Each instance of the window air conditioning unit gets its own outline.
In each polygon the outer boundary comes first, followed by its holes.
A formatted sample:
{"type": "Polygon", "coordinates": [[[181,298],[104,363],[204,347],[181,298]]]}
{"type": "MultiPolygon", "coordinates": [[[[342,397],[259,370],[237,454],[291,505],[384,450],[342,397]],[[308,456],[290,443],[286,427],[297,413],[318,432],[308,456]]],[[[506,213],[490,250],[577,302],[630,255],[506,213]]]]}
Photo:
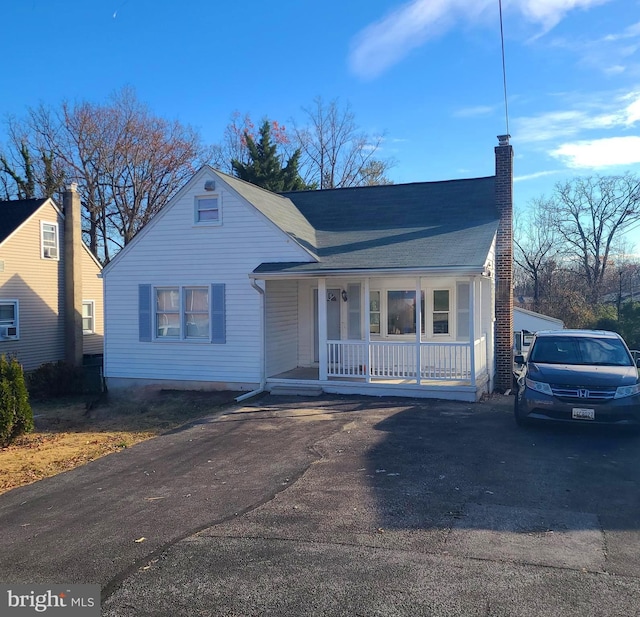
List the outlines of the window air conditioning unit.
{"type": "Polygon", "coordinates": [[[0,337],[7,339],[17,339],[17,326],[0,326],[0,337]]]}
{"type": "Polygon", "coordinates": [[[44,247],[44,257],[46,258],[57,259],[58,255],[57,248],[53,247],[44,247]]]}

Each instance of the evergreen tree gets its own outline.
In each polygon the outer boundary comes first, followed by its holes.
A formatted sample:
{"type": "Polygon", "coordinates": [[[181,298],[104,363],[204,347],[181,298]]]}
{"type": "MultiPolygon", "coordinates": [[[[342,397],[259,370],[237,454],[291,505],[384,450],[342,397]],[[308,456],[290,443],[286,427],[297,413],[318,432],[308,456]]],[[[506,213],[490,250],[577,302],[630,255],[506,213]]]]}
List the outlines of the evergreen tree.
{"type": "Polygon", "coordinates": [[[34,427],[33,418],[33,413],[28,400],[28,394],[24,378],[23,370],[17,359],[13,357],[9,362],[3,354],[0,358],[0,445],[6,445],[22,434],[32,431],[34,427]]]}
{"type": "Polygon", "coordinates": [[[232,169],[236,177],[261,187],[267,190],[275,192],[306,190],[315,187],[305,184],[300,175],[298,169],[301,152],[297,149],[283,167],[283,157],[277,153],[277,144],[273,142],[271,132],[271,123],[265,119],[259,130],[259,137],[257,141],[245,130],[244,137],[246,141],[248,161],[244,163],[236,159],[231,160],[232,169]]]}

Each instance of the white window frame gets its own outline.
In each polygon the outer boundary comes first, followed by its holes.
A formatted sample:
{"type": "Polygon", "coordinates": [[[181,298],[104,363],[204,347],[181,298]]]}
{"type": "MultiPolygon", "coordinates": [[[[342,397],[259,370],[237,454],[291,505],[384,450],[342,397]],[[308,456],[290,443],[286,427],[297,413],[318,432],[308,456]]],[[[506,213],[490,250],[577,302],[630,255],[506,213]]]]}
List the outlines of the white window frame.
{"type": "Polygon", "coordinates": [[[185,341],[199,343],[207,343],[211,341],[211,320],[211,288],[207,285],[166,285],[166,286],[153,286],[153,340],[160,341],[185,341]],[[185,298],[188,290],[202,290],[206,291],[208,305],[207,309],[208,323],[208,331],[205,336],[188,336],[186,319],[187,313],[192,314],[204,314],[204,311],[187,311],[185,298]],[[166,315],[178,315],[179,331],[177,335],[169,335],[163,336],[158,334],[162,327],[159,323],[159,315],[166,315]],[[178,306],[177,310],[170,310],[158,311],[158,291],[175,291],[178,295],[178,306]]]}
{"type": "Polygon", "coordinates": [[[13,320],[0,320],[0,329],[2,326],[15,327],[16,329],[16,336],[11,338],[11,339],[0,337],[0,342],[19,339],[20,335],[19,322],[19,300],[15,299],[0,299],[0,305],[9,305],[13,306],[14,317],[13,320]]]}
{"type": "Polygon", "coordinates": [[[382,307],[383,299],[383,292],[378,289],[369,289],[369,298],[367,299],[369,303],[369,332],[371,337],[381,337],[383,334],[383,311],[382,307]],[[376,314],[378,315],[378,332],[373,332],[371,329],[372,324],[371,319],[371,315],[376,314]],[[378,305],[377,310],[371,310],[372,301],[372,297],[374,294],[378,294],[378,305]]]}
{"type": "MultiPolygon", "coordinates": [[[[415,289],[410,289],[390,288],[385,290],[384,295],[384,336],[389,338],[398,339],[408,338],[412,339],[416,337],[416,332],[404,333],[389,333],[389,293],[399,292],[413,294],[415,299],[415,289]]],[[[426,316],[427,297],[424,289],[421,289],[420,292],[422,305],[421,322],[421,335],[426,336],[427,329],[426,316]]]]}
{"type": "Polygon", "coordinates": [[[222,225],[222,210],[221,195],[218,193],[210,193],[203,195],[196,195],[194,198],[194,224],[198,226],[218,226],[222,225]],[[204,200],[211,200],[215,199],[217,203],[217,208],[201,208],[200,205],[204,200]],[[200,213],[217,211],[217,218],[213,219],[200,219],[200,213]]]}
{"type": "Polygon", "coordinates": [[[429,329],[432,337],[437,338],[448,337],[448,338],[452,337],[454,333],[453,330],[454,325],[452,322],[452,305],[453,293],[451,289],[442,287],[444,288],[434,288],[430,289],[431,303],[429,315],[430,315],[430,320],[429,329]],[[447,314],[447,327],[448,331],[445,333],[436,333],[434,330],[434,326],[435,322],[434,318],[436,314],[447,314]],[[435,294],[438,292],[444,292],[445,290],[448,294],[448,308],[446,311],[442,310],[436,310],[435,305],[435,294]]]}
{"type": "Polygon", "coordinates": [[[95,334],[95,300],[82,300],[82,310],[83,332],[84,335],[95,334]],[[84,310],[85,306],[91,307],[89,316],[84,316],[84,310]],[[85,330],[84,324],[85,319],[90,319],[90,328],[85,330]]]}
{"type": "Polygon", "coordinates": [[[44,259],[58,261],[60,260],[60,246],[59,227],[57,222],[41,221],[40,224],[41,250],[41,258],[44,259]],[[52,226],[55,234],[55,247],[45,245],[45,226],[52,226]],[[51,248],[55,249],[55,255],[51,256],[51,248]]]}

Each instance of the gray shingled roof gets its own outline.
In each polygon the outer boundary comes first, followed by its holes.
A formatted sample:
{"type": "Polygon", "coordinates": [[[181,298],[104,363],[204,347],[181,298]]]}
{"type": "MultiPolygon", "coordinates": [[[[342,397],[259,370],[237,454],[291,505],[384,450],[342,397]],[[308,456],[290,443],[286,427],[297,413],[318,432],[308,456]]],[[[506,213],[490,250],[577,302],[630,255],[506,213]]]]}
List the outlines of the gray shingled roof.
{"type": "Polygon", "coordinates": [[[290,200],[285,196],[271,192],[239,179],[217,171],[227,184],[263,214],[308,250],[315,253],[316,245],[316,237],[315,230],[290,200]]]}
{"type": "Polygon", "coordinates": [[[446,181],[283,193],[282,197],[285,201],[260,206],[256,203],[263,192],[243,195],[284,230],[298,238],[304,229],[305,241],[314,240],[313,249],[319,261],[315,263],[263,263],[253,272],[261,274],[324,272],[359,269],[478,269],[483,267],[498,226],[498,213],[495,206],[495,177],[446,181]],[[315,234],[299,219],[301,214],[315,234]],[[290,212],[293,204],[298,214],[290,212]],[[277,212],[277,221],[272,215],[277,212]]]}
{"type": "Polygon", "coordinates": [[[45,199],[27,199],[23,200],[0,201],[0,243],[2,242],[33,214],[39,208],[48,200],[45,199]]]}

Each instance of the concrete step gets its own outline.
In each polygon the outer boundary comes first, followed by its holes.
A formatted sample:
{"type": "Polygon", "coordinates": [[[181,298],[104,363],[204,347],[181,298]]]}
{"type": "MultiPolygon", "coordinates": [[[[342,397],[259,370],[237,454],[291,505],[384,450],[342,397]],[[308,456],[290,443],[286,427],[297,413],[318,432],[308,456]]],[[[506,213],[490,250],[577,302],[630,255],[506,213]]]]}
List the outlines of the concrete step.
{"type": "Polygon", "coordinates": [[[324,392],[320,386],[312,385],[308,386],[304,385],[295,385],[276,385],[271,388],[270,393],[271,395],[290,396],[319,396],[324,392]]]}

